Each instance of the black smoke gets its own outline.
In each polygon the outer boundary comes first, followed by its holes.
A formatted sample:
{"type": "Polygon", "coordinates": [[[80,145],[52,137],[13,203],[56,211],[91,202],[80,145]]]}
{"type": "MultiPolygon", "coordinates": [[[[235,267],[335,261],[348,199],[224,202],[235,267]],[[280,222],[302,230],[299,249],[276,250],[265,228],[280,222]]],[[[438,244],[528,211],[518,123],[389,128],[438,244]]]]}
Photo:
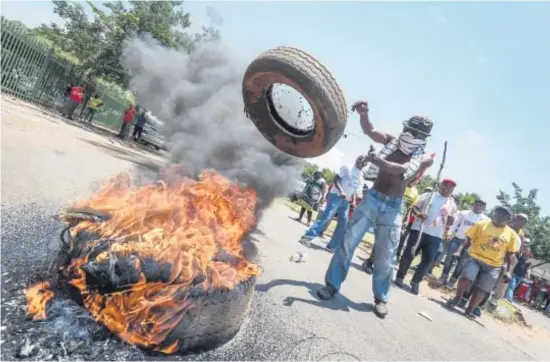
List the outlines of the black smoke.
{"type": "Polygon", "coordinates": [[[305,161],[293,157],[277,149],[266,141],[250,120],[244,115],[241,85],[246,65],[238,62],[229,49],[218,43],[211,42],[200,45],[193,55],[163,47],[153,39],[134,38],[127,42],[123,52],[122,61],[131,77],[130,86],[135,91],[137,103],[148,109],[164,122],[163,131],[171,157],[171,161],[183,165],[193,176],[205,169],[214,169],[225,176],[249,186],[258,192],[260,209],[268,205],[275,197],[285,195],[299,176],[305,161]]]}

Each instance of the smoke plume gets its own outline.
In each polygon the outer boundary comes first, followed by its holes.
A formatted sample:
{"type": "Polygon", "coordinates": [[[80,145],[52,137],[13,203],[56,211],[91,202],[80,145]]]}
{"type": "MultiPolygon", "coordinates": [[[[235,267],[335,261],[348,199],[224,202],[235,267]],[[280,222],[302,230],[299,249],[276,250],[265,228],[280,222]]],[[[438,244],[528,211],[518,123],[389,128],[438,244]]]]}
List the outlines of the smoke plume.
{"type": "Polygon", "coordinates": [[[230,50],[217,43],[202,43],[193,55],[166,48],[154,40],[142,38],[133,38],[127,43],[121,58],[131,77],[130,86],[135,91],[138,104],[149,110],[164,122],[163,133],[173,162],[181,164],[192,174],[196,175],[202,170],[211,168],[236,181],[243,182],[257,191],[261,207],[267,206],[275,197],[286,194],[301,172],[303,161],[280,151],[266,141],[250,120],[244,116],[241,85],[245,67],[233,57],[230,50]]]}

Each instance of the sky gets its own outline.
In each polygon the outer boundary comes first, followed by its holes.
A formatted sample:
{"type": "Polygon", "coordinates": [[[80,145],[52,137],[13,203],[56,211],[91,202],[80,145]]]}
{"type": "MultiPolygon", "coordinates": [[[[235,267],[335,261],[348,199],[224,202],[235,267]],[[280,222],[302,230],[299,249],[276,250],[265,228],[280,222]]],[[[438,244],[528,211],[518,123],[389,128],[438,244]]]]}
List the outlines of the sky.
{"type": "MultiPolygon", "coordinates": [[[[441,159],[444,141],[448,140],[448,153],[442,176],[455,179],[458,184],[456,192],[477,192],[492,205],[499,190],[511,191],[511,183],[516,182],[525,190],[536,188],[540,189],[538,199],[546,215],[550,214],[550,162],[545,147],[550,131],[549,113],[550,101],[550,3],[532,2],[299,2],[282,1],[244,2],[225,1],[221,2],[187,1],[184,6],[191,14],[192,30],[213,23],[206,10],[210,7],[224,19],[219,27],[224,43],[232,48],[237,56],[245,61],[270,48],[282,45],[298,47],[317,57],[333,73],[343,90],[349,107],[355,100],[369,101],[371,119],[376,128],[398,135],[403,121],[414,115],[428,116],[434,123],[433,135],[429,138],[427,151],[436,153],[436,161],[429,174],[436,175],[441,159]]],[[[336,169],[345,164],[351,164],[358,155],[366,153],[371,142],[361,131],[357,114],[350,114],[346,130],[348,138],[342,138],[330,152],[314,160],[322,166],[336,169]]],[[[50,2],[24,1],[1,1],[2,15],[34,27],[44,22],[60,22],[50,2]]]]}

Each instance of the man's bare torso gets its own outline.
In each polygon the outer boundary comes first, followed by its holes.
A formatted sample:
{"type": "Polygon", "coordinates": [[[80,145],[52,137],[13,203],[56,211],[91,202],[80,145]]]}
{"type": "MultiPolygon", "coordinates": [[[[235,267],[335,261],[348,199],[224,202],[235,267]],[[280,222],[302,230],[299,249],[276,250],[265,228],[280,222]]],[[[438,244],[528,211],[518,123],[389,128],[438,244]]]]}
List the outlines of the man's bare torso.
{"type": "MultiPolygon", "coordinates": [[[[384,171],[380,168],[378,175],[374,183],[373,188],[377,191],[386,195],[394,197],[403,197],[406,187],[410,180],[403,180],[401,175],[392,174],[384,171]]],[[[410,161],[411,157],[406,155],[397,149],[395,152],[390,155],[386,158],[387,161],[394,162],[400,164],[404,164],[410,161]]]]}

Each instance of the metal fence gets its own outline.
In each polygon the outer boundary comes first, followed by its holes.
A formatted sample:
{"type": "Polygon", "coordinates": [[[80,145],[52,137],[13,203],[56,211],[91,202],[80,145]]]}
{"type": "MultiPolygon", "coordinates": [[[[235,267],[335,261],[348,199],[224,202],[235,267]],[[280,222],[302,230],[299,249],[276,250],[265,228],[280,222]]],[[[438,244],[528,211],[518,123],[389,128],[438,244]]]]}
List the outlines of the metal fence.
{"type": "Polygon", "coordinates": [[[93,94],[98,94],[104,104],[93,120],[114,129],[119,127],[126,104],[126,100],[119,95],[86,76],[82,70],[55,55],[53,49],[47,46],[33,35],[28,33],[27,29],[2,17],[0,34],[1,40],[1,74],[0,83],[2,92],[51,109],[61,112],[67,99],[65,92],[71,83],[82,85],[84,89],[84,100],[74,113],[76,117],[82,118],[85,113],[86,103],[93,94]]]}

